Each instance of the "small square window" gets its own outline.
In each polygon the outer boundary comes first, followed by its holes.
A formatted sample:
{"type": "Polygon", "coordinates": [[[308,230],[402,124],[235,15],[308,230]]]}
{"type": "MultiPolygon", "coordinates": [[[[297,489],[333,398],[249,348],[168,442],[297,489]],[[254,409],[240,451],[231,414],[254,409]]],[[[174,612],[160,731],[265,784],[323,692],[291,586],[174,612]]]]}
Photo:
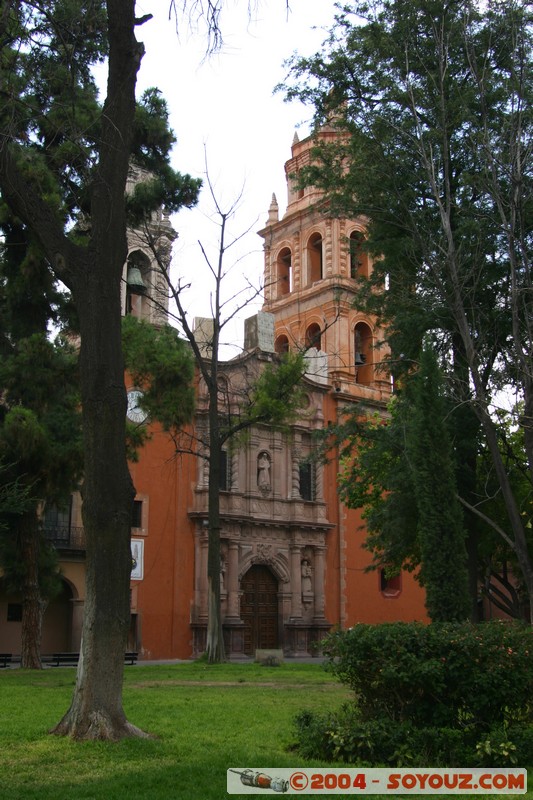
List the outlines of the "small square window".
{"type": "Polygon", "coordinates": [[[395,597],[399,595],[401,591],[401,574],[389,577],[386,576],[386,570],[380,570],[380,589],[384,596],[389,597],[395,597]]]}
{"type": "Polygon", "coordinates": [[[7,608],[7,622],[22,622],[22,603],[8,603],[7,608]]]}

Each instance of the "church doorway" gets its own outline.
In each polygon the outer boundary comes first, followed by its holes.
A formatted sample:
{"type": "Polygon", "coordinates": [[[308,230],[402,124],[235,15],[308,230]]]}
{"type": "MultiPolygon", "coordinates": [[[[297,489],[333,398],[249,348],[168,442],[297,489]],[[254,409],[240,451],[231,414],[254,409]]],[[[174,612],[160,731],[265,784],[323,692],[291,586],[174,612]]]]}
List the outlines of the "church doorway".
{"type": "Polygon", "coordinates": [[[256,649],[275,649],[279,648],[278,597],[278,581],[269,568],[263,565],[254,565],[246,572],[241,581],[241,618],[244,624],[244,651],[246,655],[254,655],[256,649]]]}

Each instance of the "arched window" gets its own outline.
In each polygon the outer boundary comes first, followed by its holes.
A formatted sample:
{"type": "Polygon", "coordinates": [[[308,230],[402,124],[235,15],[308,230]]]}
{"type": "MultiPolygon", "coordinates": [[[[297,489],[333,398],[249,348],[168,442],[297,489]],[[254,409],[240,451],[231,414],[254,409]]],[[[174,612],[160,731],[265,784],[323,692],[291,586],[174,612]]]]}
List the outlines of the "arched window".
{"type": "Polygon", "coordinates": [[[354,331],[354,359],[356,382],[363,384],[370,384],[373,376],[372,365],[372,334],[368,325],[362,321],[356,324],[354,331]]]}
{"type": "Polygon", "coordinates": [[[321,331],[320,326],[316,323],[312,323],[307,329],[305,336],[305,344],[307,348],[313,347],[317,349],[317,350],[321,350],[321,331]]]}
{"type": "Polygon", "coordinates": [[[353,231],[350,235],[349,245],[350,267],[350,278],[364,277],[369,278],[369,268],[368,255],[364,248],[365,238],[364,234],[359,231],[353,231]]]}
{"type": "Polygon", "coordinates": [[[275,341],[275,352],[280,354],[289,352],[289,341],[287,335],[279,335],[275,341]]]}
{"type": "Polygon", "coordinates": [[[277,297],[281,297],[292,292],[292,256],[290,248],[286,247],[281,250],[277,258],[276,267],[277,297]]]}
{"type": "Polygon", "coordinates": [[[321,280],[323,277],[323,241],[320,233],[315,233],[309,238],[307,249],[308,273],[308,284],[311,285],[315,282],[321,280]]]}

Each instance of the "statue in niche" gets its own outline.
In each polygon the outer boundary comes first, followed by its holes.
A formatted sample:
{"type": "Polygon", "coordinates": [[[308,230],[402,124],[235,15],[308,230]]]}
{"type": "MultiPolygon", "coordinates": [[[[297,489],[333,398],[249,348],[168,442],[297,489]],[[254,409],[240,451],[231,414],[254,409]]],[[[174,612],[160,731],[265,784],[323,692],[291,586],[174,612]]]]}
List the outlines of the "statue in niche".
{"type": "Polygon", "coordinates": [[[224,554],[221,554],[220,559],[220,591],[225,593],[226,564],[226,560],[224,554]]]}
{"type": "Polygon", "coordinates": [[[304,598],[308,597],[312,595],[312,568],[310,563],[308,559],[304,559],[301,563],[301,585],[302,595],[304,598]]]}
{"type": "Polygon", "coordinates": [[[270,476],[271,462],[269,454],[263,451],[259,455],[257,461],[257,484],[259,489],[264,492],[268,492],[271,487],[271,478],[270,476]]]}

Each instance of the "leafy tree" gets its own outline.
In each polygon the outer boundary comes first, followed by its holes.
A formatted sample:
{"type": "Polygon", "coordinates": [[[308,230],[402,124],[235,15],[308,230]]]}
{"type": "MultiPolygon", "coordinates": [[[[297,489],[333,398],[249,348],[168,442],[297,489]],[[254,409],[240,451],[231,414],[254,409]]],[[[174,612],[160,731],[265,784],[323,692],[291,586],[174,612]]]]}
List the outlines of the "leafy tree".
{"type": "Polygon", "coordinates": [[[8,528],[7,521],[11,515],[21,515],[26,509],[28,504],[27,499],[27,489],[17,480],[13,481],[9,475],[9,466],[0,461],[0,537],[8,528]]]}
{"type": "Polygon", "coordinates": [[[60,588],[57,571],[57,561],[53,547],[45,541],[40,529],[40,516],[43,500],[60,504],[74,487],[80,475],[81,461],[81,434],[79,410],[76,402],[78,382],[76,359],[70,348],[49,342],[41,333],[20,342],[11,358],[4,360],[0,369],[0,382],[4,388],[0,422],[0,447],[9,466],[7,472],[11,479],[27,490],[24,512],[8,516],[8,529],[2,536],[0,555],[6,581],[12,590],[20,592],[23,600],[21,658],[22,667],[39,669],[42,618],[47,602],[60,588]]]}
{"type": "MultiPolygon", "coordinates": [[[[123,318],[122,327],[122,336],[125,365],[134,383],[143,390],[142,406],[152,420],[159,421],[165,431],[170,432],[191,421],[194,409],[194,362],[190,350],[179,336],[177,330],[169,325],[156,327],[147,322],[129,315],[123,318]]],[[[132,458],[136,458],[135,449],[146,441],[149,431],[148,427],[130,424],[129,438],[132,449],[132,458]]]]}
{"type": "Polygon", "coordinates": [[[42,619],[48,600],[60,589],[56,551],[44,538],[40,529],[40,518],[45,501],[54,503],[64,499],[79,481],[82,455],[77,366],[77,359],[71,347],[63,340],[49,341],[47,329],[50,322],[57,324],[68,308],[68,295],[59,292],[41,250],[22,225],[3,207],[0,224],[4,237],[0,270],[0,384],[3,390],[0,405],[0,444],[4,458],[3,481],[23,492],[24,502],[21,508],[12,508],[4,517],[5,529],[0,536],[0,559],[7,588],[22,595],[22,623],[21,664],[27,668],[39,668],[42,619]]]}
{"type": "MultiPolygon", "coordinates": [[[[524,0],[501,0],[481,7],[474,3],[390,0],[373,3],[352,2],[339,9],[334,29],[322,52],[310,58],[294,58],[291,71],[295,83],[287,93],[315,104],[317,125],[328,123],[340,133],[335,144],[315,149],[316,162],[300,177],[324,190],[332,213],[348,216],[364,215],[369,219],[367,247],[376,258],[370,281],[362,281],[358,302],[388,327],[392,371],[398,380],[409,373],[411,362],[417,359],[425,332],[431,332],[448,367],[446,377],[457,409],[469,409],[466,414],[457,413],[457,436],[467,480],[461,486],[461,501],[467,512],[492,527],[513,551],[533,609],[533,567],[523,517],[502,456],[502,431],[491,409],[500,391],[512,389],[523,400],[523,413],[517,422],[523,429],[529,485],[533,483],[532,289],[530,263],[531,241],[531,8],[524,0]],[[475,495],[476,444],[481,436],[507,513],[504,524],[486,517],[475,495]]],[[[476,549],[475,535],[469,545],[471,553],[476,549]]]]}
{"type": "Polygon", "coordinates": [[[0,21],[3,48],[0,56],[1,122],[3,135],[0,147],[0,192],[13,213],[29,228],[57,277],[69,288],[78,314],[81,339],[79,366],[83,423],[84,476],[82,512],[87,545],[87,587],[80,662],[71,707],[54,731],[78,738],[117,738],[143,734],[127,720],[122,705],[123,656],[129,622],[130,522],[134,491],[126,459],[125,436],[126,399],[122,353],[120,292],[122,273],[127,254],[127,229],[126,180],[132,159],[142,166],[150,153],[152,169],[160,166],[169,192],[164,201],[169,212],[195,202],[199,183],[186,176],[170,178],[168,144],[142,152],[136,140],[136,78],[144,50],[135,37],[135,27],[147,18],[136,19],[133,0],[54,0],[44,6],[35,2],[5,2],[0,21]],[[107,95],[100,106],[91,67],[106,58],[108,65],[107,95]]]}

